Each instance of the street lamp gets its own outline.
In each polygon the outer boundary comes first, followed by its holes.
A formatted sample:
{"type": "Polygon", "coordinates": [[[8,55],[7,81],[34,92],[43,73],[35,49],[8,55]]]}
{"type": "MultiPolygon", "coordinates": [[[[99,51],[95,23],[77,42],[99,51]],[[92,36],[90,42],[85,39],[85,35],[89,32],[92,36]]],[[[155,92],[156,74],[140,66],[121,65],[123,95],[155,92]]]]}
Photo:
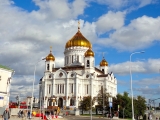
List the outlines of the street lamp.
{"type": "Polygon", "coordinates": [[[34,88],[35,76],[36,69],[36,65],[42,60],[45,60],[45,58],[44,58],[40,60],[35,64],[34,75],[33,83],[32,87],[33,85],[32,91],[31,104],[31,110],[30,111],[32,117],[32,112],[33,100],[34,88]]]}
{"type": "Polygon", "coordinates": [[[142,51],[138,52],[134,52],[130,54],[130,74],[131,84],[131,88],[132,102],[132,120],[134,120],[134,112],[133,99],[133,95],[132,82],[132,78],[131,65],[131,58],[133,54],[145,53],[144,52],[146,51],[142,51]]]}
{"type": "MultiPolygon", "coordinates": [[[[90,119],[92,120],[92,90],[91,90],[91,109],[90,109],[91,111],[90,111],[91,116],[90,116],[91,118],[90,119]]],[[[91,85],[92,86],[92,85],[91,85]]],[[[91,89],[92,89],[92,88],[91,89]]]]}

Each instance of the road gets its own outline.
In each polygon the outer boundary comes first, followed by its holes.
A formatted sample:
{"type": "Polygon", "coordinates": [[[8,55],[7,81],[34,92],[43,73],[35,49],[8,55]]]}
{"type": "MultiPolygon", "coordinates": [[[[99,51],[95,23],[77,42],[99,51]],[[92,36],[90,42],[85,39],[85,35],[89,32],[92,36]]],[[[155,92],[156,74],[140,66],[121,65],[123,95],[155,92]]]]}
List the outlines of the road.
{"type": "MultiPolygon", "coordinates": [[[[70,120],[91,120],[91,117],[89,116],[85,117],[87,116],[66,116],[65,119],[70,120]]],[[[92,120],[111,120],[109,118],[103,117],[105,118],[99,117],[92,117],[92,120]]]]}
{"type": "MultiPolygon", "coordinates": [[[[85,117],[87,116],[66,116],[63,118],[57,118],[54,120],[91,120],[90,116],[85,117]]],[[[10,120],[41,120],[41,119],[37,117],[33,117],[32,119],[27,119],[25,118],[21,119],[23,118],[19,118],[16,116],[11,116],[10,120]]],[[[110,120],[110,119],[105,117],[103,118],[96,117],[92,117],[92,120],[110,120]]],[[[0,119],[2,119],[1,117],[0,119]]],[[[112,120],[113,120],[113,119],[112,118],[112,120]]]]}

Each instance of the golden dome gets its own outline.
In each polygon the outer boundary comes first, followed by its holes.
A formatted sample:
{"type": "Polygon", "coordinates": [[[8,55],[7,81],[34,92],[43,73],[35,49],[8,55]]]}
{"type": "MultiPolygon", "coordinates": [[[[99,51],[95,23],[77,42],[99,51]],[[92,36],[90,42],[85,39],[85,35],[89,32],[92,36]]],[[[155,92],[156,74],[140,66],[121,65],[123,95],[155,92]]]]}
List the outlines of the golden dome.
{"type": "MultiPolygon", "coordinates": [[[[48,54],[47,58],[46,56],[46,61],[55,61],[55,57],[53,55],[51,50],[50,50],[50,54],[48,54]]],[[[49,48],[51,49],[53,47],[49,48]]]]}
{"type": "Polygon", "coordinates": [[[108,62],[103,58],[104,59],[100,62],[100,66],[108,66],[108,62]]]}
{"type": "Polygon", "coordinates": [[[83,36],[79,29],[78,28],[78,32],[66,43],[65,48],[73,47],[76,46],[80,46],[85,47],[92,48],[92,46],[90,42],[83,36]]]}
{"type": "Polygon", "coordinates": [[[90,56],[94,57],[94,53],[91,49],[90,47],[85,53],[85,57],[89,57],[90,56]]]}

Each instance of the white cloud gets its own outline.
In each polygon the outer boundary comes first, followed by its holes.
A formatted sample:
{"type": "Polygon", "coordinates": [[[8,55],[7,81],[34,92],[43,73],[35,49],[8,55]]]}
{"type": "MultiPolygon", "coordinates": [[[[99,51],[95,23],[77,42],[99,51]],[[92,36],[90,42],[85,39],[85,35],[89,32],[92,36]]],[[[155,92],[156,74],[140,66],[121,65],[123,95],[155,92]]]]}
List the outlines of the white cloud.
{"type": "Polygon", "coordinates": [[[47,21],[51,22],[51,20],[53,21],[54,19],[65,20],[75,18],[79,15],[83,14],[84,10],[87,5],[87,3],[85,1],[81,0],[76,0],[72,2],[74,3],[68,3],[68,1],[66,0],[42,0],[44,1],[40,0],[34,0],[35,4],[40,7],[40,10],[38,11],[34,11],[32,12],[33,16],[36,16],[38,20],[39,19],[43,19],[42,18],[47,21]]]}
{"type": "MultiPolygon", "coordinates": [[[[0,57],[1,55],[0,63],[4,65],[8,66],[16,71],[12,81],[12,86],[10,90],[16,93],[20,91],[22,95],[30,95],[32,88],[33,74],[35,65],[41,58],[46,56],[49,54],[50,46],[54,47],[53,48],[53,53],[56,59],[56,67],[63,66],[64,60],[64,50],[65,44],[77,31],[77,19],[79,15],[83,15],[85,8],[89,5],[83,0],[76,0],[70,3],[66,0],[33,0],[39,8],[37,11],[28,12],[15,6],[11,0],[3,0],[3,2],[0,2],[0,17],[1,15],[0,24],[0,57]]],[[[121,49],[125,50],[129,49],[132,50],[145,47],[150,45],[155,39],[159,40],[160,35],[159,31],[159,17],[155,18],[144,16],[134,20],[127,26],[123,26],[126,12],[113,12],[109,11],[107,14],[103,15],[99,18],[97,22],[91,23],[80,19],[81,25],[81,31],[85,37],[93,43],[97,43],[97,33],[104,33],[110,30],[116,30],[107,40],[103,38],[102,44],[107,44],[117,49],[121,49]]],[[[159,60],[153,59],[149,59],[146,63],[138,61],[134,63],[133,72],[152,73],[157,71],[158,67],[154,64],[159,62],[159,60]],[[146,67],[145,68],[146,64],[151,66],[146,67]]],[[[110,69],[112,71],[116,74],[128,74],[129,62],[117,64],[111,64],[110,69]]],[[[41,61],[37,66],[36,74],[35,91],[35,95],[39,94],[38,93],[38,84],[40,77],[38,76],[43,76],[44,68],[44,61],[41,61]]],[[[121,0],[115,4],[111,1],[106,1],[114,7],[121,7],[121,0]]],[[[127,3],[123,2],[124,6],[127,3]]],[[[144,5],[145,3],[141,4],[144,5]]]]}
{"type": "Polygon", "coordinates": [[[104,38],[99,40],[99,43],[104,45],[111,46],[115,48],[120,50],[124,50],[128,51],[129,50],[131,51],[148,47],[153,44],[153,42],[157,40],[159,41],[160,39],[160,17],[155,18],[146,16],[143,16],[131,21],[131,23],[127,26],[122,27],[114,32],[113,34],[110,34],[109,38],[105,39],[104,38]]]}
{"type": "Polygon", "coordinates": [[[96,24],[96,28],[98,33],[104,33],[108,31],[113,29],[116,30],[120,28],[124,25],[125,13],[126,12],[115,12],[109,11],[108,13],[100,17],[99,18],[97,22],[94,24],[96,24]]]}
{"type": "MultiPolygon", "coordinates": [[[[148,59],[148,61],[136,61],[131,63],[131,67],[132,73],[145,73],[149,74],[158,73],[160,69],[160,59],[148,59]]],[[[111,64],[109,67],[109,71],[111,71],[115,74],[117,74],[124,75],[129,74],[130,70],[130,62],[129,61],[125,62],[116,64],[111,64]]]]}
{"type": "Polygon", "coordinates": [[[149,4],[152,4],[156,2],[156,0],[132,0],[134,1],[128,0],[115,0],[117,1],[111,0],[95,0],[100,4],[105,4],[106,5],[111,9],[119,10],[120,9],[135,9],[143,7],[149,4]]]}

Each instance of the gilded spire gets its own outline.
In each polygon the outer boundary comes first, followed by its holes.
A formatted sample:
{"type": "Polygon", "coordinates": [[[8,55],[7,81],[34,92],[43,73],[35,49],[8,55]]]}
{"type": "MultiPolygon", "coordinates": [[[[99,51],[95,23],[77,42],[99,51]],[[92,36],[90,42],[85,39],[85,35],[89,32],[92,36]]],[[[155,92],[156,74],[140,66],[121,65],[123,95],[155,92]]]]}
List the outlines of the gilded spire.
{"type": "Polygon", "coordinates": [[[52,46],[50,46],[50,54],[52,51],[52,46]]]}
{"type": "Polygon", "coordinates": [[[46,61],[55,61],[55,58],[52,53],[52,46],[50,46],[50,52],[46,58],[46,61]]]}
{"type": "Polygon", "coordinates": [[[80,31],[80,21],[78,21],[78,31],[80,31]]]}
{"type": "Polygon", "coordinates": [[[102,52],[102,56],[104,60],[104,52],[102,52]]]}

